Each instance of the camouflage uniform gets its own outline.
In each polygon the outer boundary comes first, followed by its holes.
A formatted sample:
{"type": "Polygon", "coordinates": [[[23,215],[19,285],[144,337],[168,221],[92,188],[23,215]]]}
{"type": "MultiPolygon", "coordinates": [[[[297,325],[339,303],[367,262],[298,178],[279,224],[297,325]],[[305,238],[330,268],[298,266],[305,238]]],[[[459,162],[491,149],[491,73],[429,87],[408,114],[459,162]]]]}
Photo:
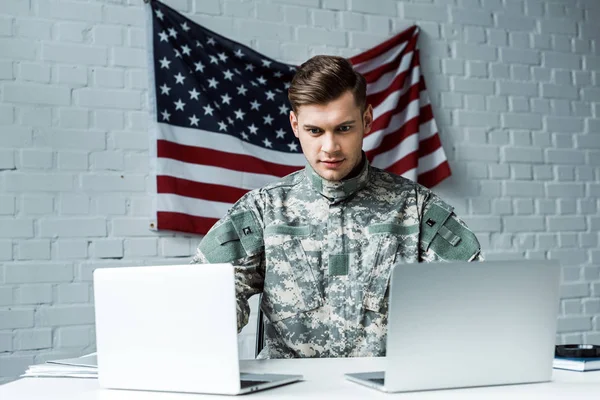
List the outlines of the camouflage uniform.
{"type": "Polygon", "coordinates": [[[384,356],[388,308],[388,284],[391,266],[398,261],[409,263],[440,260],[481,260],[480,247],[475,235],[454,215],[451,207],[442,201],[429,190],[409,180],[373,167],[365,162],[357,177],[339,182],[325,181],[309,166],[274,183],[248,193],[234,205],[203,239],[192,262],[201,263],[230,262],[236,266],[236,283],[239,331],[248,321],[249,314],[248,297],[263,292],[261,307],[268,320],[265,324],[265,346],[258,358],[384,356]]]}

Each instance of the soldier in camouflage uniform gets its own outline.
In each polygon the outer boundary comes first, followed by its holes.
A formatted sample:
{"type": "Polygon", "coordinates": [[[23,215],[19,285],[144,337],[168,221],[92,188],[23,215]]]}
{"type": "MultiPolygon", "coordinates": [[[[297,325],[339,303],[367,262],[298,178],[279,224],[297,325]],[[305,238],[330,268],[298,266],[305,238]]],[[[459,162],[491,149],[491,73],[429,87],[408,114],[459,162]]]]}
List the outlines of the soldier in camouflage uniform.
{"type": "Polygon", "coordinates": [[[292,128],[308,161],[306,168],[265,187],[251,191],[241,198],[201,241],[192,262],[203,263],[230,262],[236,266],[238,330],[248,323],[249,312],[248,297],[263,292],[261,307],[267,318],[265,325],[265,346],[258,358],[385,356],[388,309],[388,284],[392,265],[397,262],[412,263],[445,260],[481,260],[480,246],[475,236],[453,212],[452,208],[429,190],[412,181],[371,166],[362,151],[362,136],[370,131],[373,118],[372,106],[366,104],[366,83],[363,76],[354,71],[350,63],[341,57],[317,56],[304,63],[297,72],[288,92],[293,111],[289,114],[292,128]]]}

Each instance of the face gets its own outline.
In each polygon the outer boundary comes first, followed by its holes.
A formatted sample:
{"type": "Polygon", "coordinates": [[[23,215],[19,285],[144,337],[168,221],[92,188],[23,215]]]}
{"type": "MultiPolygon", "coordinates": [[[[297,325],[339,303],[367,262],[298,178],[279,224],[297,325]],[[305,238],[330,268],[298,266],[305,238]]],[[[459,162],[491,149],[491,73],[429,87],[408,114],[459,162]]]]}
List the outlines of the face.
{"type": "Polygon", "coordinates": [[[361,162],[363,137],[370,132],[373,119],[373,108],[369,105],[362,114],[360,107],[355,104],[354,96],[351,91],[347,91],[337,99],[323,105],[305,105],[298,108],[297,114],[292,111],[290,115],[290,122],[295,135],[299,139],[304,155],[315,172],[325,179],[331,181],[338,181],[344,178],[361,162]]]}

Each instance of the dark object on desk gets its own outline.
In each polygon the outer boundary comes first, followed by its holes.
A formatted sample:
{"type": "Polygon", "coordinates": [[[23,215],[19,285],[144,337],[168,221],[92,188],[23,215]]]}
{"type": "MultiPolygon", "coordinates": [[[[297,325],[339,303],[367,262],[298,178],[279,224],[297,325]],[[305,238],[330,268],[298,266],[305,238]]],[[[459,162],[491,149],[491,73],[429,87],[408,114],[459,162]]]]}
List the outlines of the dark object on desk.
{"type": "Polygon", "coordinates": [[[557,345],[555,348],[555,357],[553,363],[553,367],[557,369],[564,369],[584,372],[594,370],[600,370],[600,346],[594,345],[557,345]]]}
{"type": "Polygon", "coordinates": [[[588,345],[571,344],[567,345],[559,345],[555,346],[555,356],[559,357],[574,358],[600,358],[600,346],[587,344],[588,345]]]}

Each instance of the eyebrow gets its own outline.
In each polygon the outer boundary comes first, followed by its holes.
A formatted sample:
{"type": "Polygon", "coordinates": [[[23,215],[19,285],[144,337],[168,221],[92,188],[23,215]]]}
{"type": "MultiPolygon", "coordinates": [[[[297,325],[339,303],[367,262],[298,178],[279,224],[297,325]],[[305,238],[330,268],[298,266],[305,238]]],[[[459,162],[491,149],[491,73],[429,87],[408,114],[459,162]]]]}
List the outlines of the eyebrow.
{"type": "MultiPolygon", "coordinates": [[[[345,121],[335,126],[337,127],[345,125],[350,125],[356,123],[356,121],[354,120],[347,120],[349,121],[345,121]]],[[[303,126],[304,129],[319,128],[319,129],[321,128],[315,125],[305,124],[303,126]]]]}

